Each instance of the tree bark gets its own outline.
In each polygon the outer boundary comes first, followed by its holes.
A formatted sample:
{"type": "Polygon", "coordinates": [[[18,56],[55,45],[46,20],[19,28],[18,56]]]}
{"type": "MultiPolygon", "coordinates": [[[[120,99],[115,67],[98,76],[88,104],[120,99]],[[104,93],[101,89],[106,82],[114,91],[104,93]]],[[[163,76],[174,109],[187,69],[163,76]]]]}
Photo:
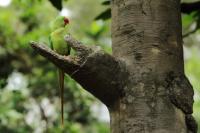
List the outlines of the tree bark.
{"type": "Polygon", "coordinates": [[[111,4],[112,16],[112,43],[113,55],[109,55],[98,48],[90,48],[83,45],[69,35],[65,37],[66,42],[77,52],[77,56],[61,56],[48,48],[35,42],[31,42],[32,47],[38,51],[42,55],[47,58],[62,69],[84,87],[88,91],[98,98],[108,107],[111,119],[111,132],[116,133],[197,133],[197,126],[193,117],[191,116],[193,103],[193,89],[184,73],[181,22],[180,0],[112,0],[111,4]]]}
{"type": "Polygon", "coordinates": [[[135,133],[148,132],[159,133],[163,132],[170,133],[184,133],[188,132],[185,122],[185,114],[192,114],[193,95],[193,91],[192,87],[184,75],[184,67],[182,41],[181,23],[180,0],[114,0],[111,2],[112,16],[112,24],[113,56],[125,61],[125,63],[129,72],[129,80],[122,90],[124,90],[124,94],[115,105],[115,108],[110,108],[111,120],[111,127],[113,127],[112,133],[135,133]]]}

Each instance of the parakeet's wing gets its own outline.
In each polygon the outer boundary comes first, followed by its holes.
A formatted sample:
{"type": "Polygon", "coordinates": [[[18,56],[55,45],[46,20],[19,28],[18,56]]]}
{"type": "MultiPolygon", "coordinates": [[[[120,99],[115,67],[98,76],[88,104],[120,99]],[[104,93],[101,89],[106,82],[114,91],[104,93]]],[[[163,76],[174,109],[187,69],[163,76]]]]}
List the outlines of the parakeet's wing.
{"type": "Polygon", "coordinates": [[[51,45],[50,47],[59,54],[62,55],[69,55],[70,51],[70,49],[69,45],[65,42],[64,37],[67,33],[67,29],[65,28],[60,28],[54,31],[50,34],[50,45],[51,45]]]}
{"type": "Polygon", "coordinates": [[[51,38],[51,34],[49,37],[49,41],[50,47],[53,51],[54,47],[53,49],[53,43],[51,38]]]}

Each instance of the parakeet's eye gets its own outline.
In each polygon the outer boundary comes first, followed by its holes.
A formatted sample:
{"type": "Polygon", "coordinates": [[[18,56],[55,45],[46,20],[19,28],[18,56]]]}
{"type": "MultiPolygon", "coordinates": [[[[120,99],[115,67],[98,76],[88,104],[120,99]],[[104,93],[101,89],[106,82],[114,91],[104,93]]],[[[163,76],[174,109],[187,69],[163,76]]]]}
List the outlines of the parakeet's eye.
{"type": "Polygon", "coordinates": [[[69,19],[65,17],[64,20],[64,25],[70,24],[69,23],[69,19]]]}

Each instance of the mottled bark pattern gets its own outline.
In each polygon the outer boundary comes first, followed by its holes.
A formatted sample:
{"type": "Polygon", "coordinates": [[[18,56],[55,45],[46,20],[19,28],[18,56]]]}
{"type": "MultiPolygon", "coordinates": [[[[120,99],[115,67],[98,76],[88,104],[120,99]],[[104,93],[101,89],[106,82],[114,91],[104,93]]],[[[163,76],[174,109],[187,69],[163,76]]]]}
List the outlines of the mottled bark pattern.
{"type": "Polygon", "coordinates": [[[189,115],[186,115],[186,122],[188,129],[188,133],[197,133],[198,127],[198,126],[194,118],[191,114],[187,114],[189,115]]]}
{"type": "Polygon", "coordinates": [[[184,75],[184,68],[182,42],[181,24],[180,1],[178,0],[112,0],[111,9],[112,7],[112,27],[113,55],[118,58],[126,62],[126,67],[130,74],[127,83],[123,88],[124,95],[116,102],[114,108],[110,108],[111,120],[111,133],[143,133],[147,132],[156,133],[188,133],[187,126],[185,122],[185,114],[192,114],[193,96],[193,91],[192,87],[187,79],[184,75]],[[173,72],[173,79],[169,80],[169,73],[173,72]]]}
{"type": "Polygon", "coordinates": [[[167,85],[166,87],[168,90],[169,95],[171,102],[177,106],[179,108],[186,114],[192,114],[193,112],[193,101],[194,103],[193,97],[194,93],[193,88],[189,81],[185,75],[180,75],[176,76],[172,74],[174,73],[168,73],[170,74],[166,77],[169,78],[165,81],[167,81],[167,85]]]}

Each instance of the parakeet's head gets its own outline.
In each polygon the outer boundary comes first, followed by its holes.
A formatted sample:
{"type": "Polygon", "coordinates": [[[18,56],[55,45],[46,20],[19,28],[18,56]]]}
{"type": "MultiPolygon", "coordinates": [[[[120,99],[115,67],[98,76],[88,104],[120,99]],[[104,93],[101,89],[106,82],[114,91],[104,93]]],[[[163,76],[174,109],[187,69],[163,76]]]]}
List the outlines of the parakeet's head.
{"type": "Polygon", "coordinates": [[[55,17],[57,18],[51,22],[51,30],[53,31],[59,28],[65,27],[65,26],[69,24],[69,19],[67,17],[63,16],[57,16],[59,17],[55,17]]]}

